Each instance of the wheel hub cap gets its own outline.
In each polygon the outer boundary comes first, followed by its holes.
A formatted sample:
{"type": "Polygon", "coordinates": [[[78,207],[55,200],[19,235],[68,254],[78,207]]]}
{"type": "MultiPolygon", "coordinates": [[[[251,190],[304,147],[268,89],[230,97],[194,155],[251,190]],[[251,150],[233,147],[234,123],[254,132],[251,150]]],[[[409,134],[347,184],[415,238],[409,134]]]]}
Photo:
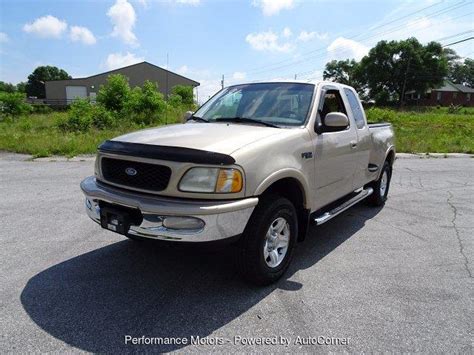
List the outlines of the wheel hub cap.
{"type": "Polygon", "coordinates": [[[266,235],[264,246],[264,257],[265,261],[268,266],[273,268],[278,266],[282,262],[286,255],[290,238],[290,228],[289,224],[286,219],[282,217],[278,217],[271,223],[266,235]]]}

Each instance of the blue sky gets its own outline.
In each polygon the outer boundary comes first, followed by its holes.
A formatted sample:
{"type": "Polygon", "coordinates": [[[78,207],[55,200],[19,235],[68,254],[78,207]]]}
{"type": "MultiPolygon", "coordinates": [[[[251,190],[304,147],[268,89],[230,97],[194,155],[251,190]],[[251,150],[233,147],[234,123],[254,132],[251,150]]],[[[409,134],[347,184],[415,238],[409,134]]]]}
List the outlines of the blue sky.
{"type": "MultiPolygon", "coordinates": [[[[206,98],[219,88],[221,75],[225,74],[225,84],[256,80],[292,79],[296,74],[299,79],[320,79],[324,65],[330,59],[360,58],[380,39],[403,39],[414,36],[424,43],[434,39],[446,44],[474,35],[474,2],[466,0],[451,1],[429,0],[407,1],[368,1],[240,0],[231,1],[223,0],[118,0],[104,1],[50,0],[37,1],[17,0],[0,0],[0,80],[16,83],[25,80],[36,66],[50,64],[63,68],[74,77],[86,76],[145,60],[165,68],[169,55],[169,68],[200,82],[200,99],[206,98]]],[[[474,40],[451,47],[463,56],[474,56],[474,40]]]]}

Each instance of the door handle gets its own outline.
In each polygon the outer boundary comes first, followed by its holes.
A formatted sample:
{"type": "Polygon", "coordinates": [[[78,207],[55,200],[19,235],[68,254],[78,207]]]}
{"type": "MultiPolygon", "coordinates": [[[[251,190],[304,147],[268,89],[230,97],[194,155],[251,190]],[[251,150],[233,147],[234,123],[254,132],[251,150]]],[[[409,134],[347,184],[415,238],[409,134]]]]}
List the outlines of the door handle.
{"type": "Polygon", "coordinates": [[[351,149],[355,149],[357,146],[357,142],[355,141],[351,141],[350,143],[351,149]]]}

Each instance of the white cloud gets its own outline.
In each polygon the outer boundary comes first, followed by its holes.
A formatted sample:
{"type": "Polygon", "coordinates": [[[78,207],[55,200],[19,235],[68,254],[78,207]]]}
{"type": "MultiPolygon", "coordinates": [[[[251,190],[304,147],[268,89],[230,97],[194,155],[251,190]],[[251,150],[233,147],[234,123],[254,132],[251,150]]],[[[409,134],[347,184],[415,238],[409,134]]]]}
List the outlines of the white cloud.
{"type": "Polygon", "coordinates": [[[197,80],[200,84],[201,85],[197,87],[198,95],[198,101],[201,105],[205,102],[216,93],[221,89],[220,79],[219,78],[215,78],[213,79],[197,79],[197,80]]]}
{"type": "Polygon", "coordinates": [[[270,16],[278,14],[281,10],[293,8],[294,4],[294,0],[253,0],[252,4],[253,6],[261,8],[264,15],[266,16],[270,16]]]}
{"type": "Polygon", "coordinates": [[[109,70],[111,70],[145,61],[143,57],[137,57],[135,54],[128,52],[126,54],[118,53],[112,53],[108,55],[105,63],[105,67],[109,70]]]}
{"type": "Polygon", "coordinates": [[[369,48],[359,42],[349,39],[343,37],[339,37],[331,43],[327,48],[330,59],[345,59],[347,58],[359,60],[369,52],[369,48]]]}
{"type": "Polygon", "coordinates": [[[87,45],[91,45],[96,43],[96,39],[94,35],[88,28],[79,26],[71,26],[70,29],[70,39],[73,41],[77,41],[82,42],[82,43],[87,45]]]}
{"type": "Polygon", "coordinates": [[[148,1],[146,0],[138,0],[138,3],[144,7],[144,8],[148,8],[148,1]]]}
{"type": "Polygon", "coordinates": [[[235,80],[244,80],[246,77],[246,73],[244,72],[234,72],[232,78],[235,80]]]}
{"type": "Polygon", "coordinates": [[[176,3],[181,4],[196,6],[200,4],[200,0],[176,0],[176,3]]]}
{"type": "Polygon", "coordinates": [[[310,32],[304,30],[302,31],[301,31],[297,38],[297,40],[303,42],[307,42],[313,40],[314,38],[318,38],[320,40],[324,40],[328,38],[328,34],[326,33],[319,33],[314,31],[310,32]]]}
{"type": "Polygon", "coordinates": [[[291,37],[293,33],[292,32],[290,28],[289,27],[285,27],[282,33],[283,37],[287,38],[291,37]]]}
{"type": "Polygon", "coordinates": [[[283,52],[288,52],[292,50],[293,46],[288,42],[280,43],[278,34],[277,34],[272,31],[267,31],[265,32],[255,33],[251,33],[246,36],[246,40],[250,45],[254,49],[260,51],[283,52]]]}
{"type": "Polygon", "coordinates": [[[131,4],[126,0],[116,0],[115,4],[108,10],[107,15],[110,19],[114,27],[113,28],[112,36],[118,37],[122,40],[127,44],[132,45],[136,45],[138,44],[136,36],[133,32],[133,28],[135,24],[136,18],[135,10],[131,4]]]}
{"type": "Polygon", "coordinates": [[[7,43],[9,40],[9,38],[7,34],[3,32],[0,32],[0,43],[7,43]]]}
{"type": "Polygon", "coordinates": [[[184,75],[189,71],[189,69],[187,65],[186,65],[184,65],[180,67],[175,71],[179,74],[184,75]]]}
{"type": "Polygon", "coordinates": [[[62,34],[67,28],[67,24],[66,22],[55,17],[50,15],[38,18],[31,23],[28,23],[23,26],[23,30],[28,33],[30,33],[43,38],[60,38],[62,34]]]}

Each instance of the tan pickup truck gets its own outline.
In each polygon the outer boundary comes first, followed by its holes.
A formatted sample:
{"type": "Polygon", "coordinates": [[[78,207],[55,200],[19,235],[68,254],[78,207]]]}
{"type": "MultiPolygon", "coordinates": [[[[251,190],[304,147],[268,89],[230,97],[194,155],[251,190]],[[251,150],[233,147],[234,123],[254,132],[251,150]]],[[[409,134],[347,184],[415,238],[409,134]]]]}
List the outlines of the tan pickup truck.
{"type": "Polygon", "coordinates": [[[351,87],[330,82],[269,82],[237,85],[224,88],[195,112],[187,114],[186,123],[138,131],[104,142],[98,149],[94,175],[82,181],[81,187],[86,197],[86,210],[89,216],[104,228],[122,234],[133,240],[153,239],[180,242],[207,242],[230,241],[236,251],[239,268],[246,279],[258,284],[268,284],[278,279],[288,269],[295,243],[304,240],[309,225],[324,223],[364,198],[374,205],[382,205],[387,197],[395,157],[394,134],[390,124],[368,124],[357,94],[351,87]]]}

